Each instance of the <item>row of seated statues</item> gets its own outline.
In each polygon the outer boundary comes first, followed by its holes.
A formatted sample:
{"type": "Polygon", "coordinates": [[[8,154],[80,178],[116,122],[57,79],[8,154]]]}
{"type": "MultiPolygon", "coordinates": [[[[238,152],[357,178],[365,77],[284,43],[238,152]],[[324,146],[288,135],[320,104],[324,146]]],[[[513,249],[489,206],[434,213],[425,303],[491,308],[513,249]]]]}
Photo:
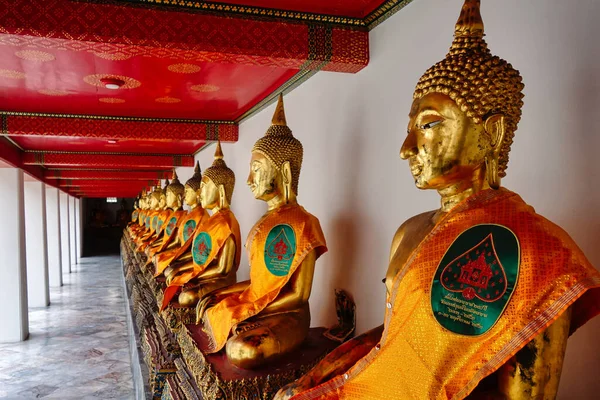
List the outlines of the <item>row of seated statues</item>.
{"type": "MultiPolygon", "coordinates": [[[[441,208],[414,216],[403,223],[393,238],[385,283],[386,299],[384,324],[348,341],[331,351],[304,376],[280,389],[275,399],[454,399],[471,398],[550,399],[556,396],[568,336],[600,311],[600,276],[569,236],[561,229],[539,215],[516,194],[499,185],[506,173],[508,156],[521,114],[524,85],[517,69],[491,53],[485,41],[478,0],[465,0],[448,55],[424,73],[417,85],[400,156],[408,162],[416,187],[436,190],[441,196],[441,208]]],[[[195,309],[195,321],[209,337],[208,354],[224,351],[230,363],[241,369],[261,368],[302,347],[310,328],[309,300],[317,259],[328,250],[318,219],[298,204],[298,187],[304,147],[287,126],[281,95],[270,127],[252,149],[247,183],[255,198],[267,203],[267,211],[252,227],[245,242],[251,279],[237,283],[236,273],[240,265],[242,242],[239,224],[230,207],[235,185],[234,172],[226,165],[220,143],[216,145],[213,164],[202,173],[197,163],[193,176],[183,186],[175,173],[166,186],[141,195],[125,233],[138,251],[147,255],[146,269],[166,283],[161,309],[175,306],[195,309]],[[191,211],[182,211],[184,202],[191,211]]]]}

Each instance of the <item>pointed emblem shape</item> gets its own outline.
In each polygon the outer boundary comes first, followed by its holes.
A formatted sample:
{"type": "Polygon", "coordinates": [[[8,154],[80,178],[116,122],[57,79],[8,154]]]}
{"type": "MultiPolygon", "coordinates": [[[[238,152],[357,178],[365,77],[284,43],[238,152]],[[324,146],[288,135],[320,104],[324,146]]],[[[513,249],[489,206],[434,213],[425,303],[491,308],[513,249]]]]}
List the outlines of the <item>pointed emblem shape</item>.
{"type": "Polygon", "coordinates": [[[196,226],[196,221],[192,220],[188,220],[185,224],[183,228],[183,234],[182,234],[184,242],[186,242],[193,234],[195,230],[196,226]]]}
{"type": "Polygon", "coordinates": [[[518,238],[511,230],[504,226],[493,224],[482,224],[471,227],[460,234],[449,247],[438,265],[431,287],[431,304],[434,317],[443,327],[455,333],[474,336],[483,334],[493,327],[502,315],[515,290],[518,280],[520,261],[520,250],[518,238]]]}
{"type": "Polygon", "coordinates": [[[167,236],[171,236],[172,233],[176,226],[177,222],[177,217],[172,217],[169,221],[165,230],[165,232],[167,236]]]}
{"type": "Polygon", "coordinates": [[[292,227],[286,224],[279,224],[271,229],[269,233],[265,244],[264,257],[265,264],[270,273],[276,276],[286,276],[291,268],[296,252],[296,238],[295,233],[292,227]]]}
{"type": "Polygon", "coordinates": [[[212,241],[210,235],[206,232],[200,232],[195,238],[192,247],[192,256],[194,261],[197,265],[204,266],[212,250],[212,241]]]}

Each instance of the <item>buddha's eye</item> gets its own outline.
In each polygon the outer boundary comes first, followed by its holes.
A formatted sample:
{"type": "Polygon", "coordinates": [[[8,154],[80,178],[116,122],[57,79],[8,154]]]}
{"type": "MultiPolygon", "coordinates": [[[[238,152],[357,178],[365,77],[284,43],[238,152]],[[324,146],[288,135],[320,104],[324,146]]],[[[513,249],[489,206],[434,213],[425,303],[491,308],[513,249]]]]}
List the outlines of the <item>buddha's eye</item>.
{"type": "Polygon", "coordinates": [[[438,121],[433,121],[419,126],[420,129],[429,129],[434,127],[443,121],[441,120],[436,120],[438,121]]]}

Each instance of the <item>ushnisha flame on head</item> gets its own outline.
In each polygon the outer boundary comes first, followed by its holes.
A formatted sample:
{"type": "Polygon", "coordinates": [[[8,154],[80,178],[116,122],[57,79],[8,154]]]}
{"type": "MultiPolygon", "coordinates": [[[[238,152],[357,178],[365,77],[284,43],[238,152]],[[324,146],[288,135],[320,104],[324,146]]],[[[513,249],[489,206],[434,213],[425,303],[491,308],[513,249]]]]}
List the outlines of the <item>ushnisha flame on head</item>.
{"type": "Polygon", "coordinates": [[[170,184],[166,187],[165,192],[170,192],[177,196],[182,196],[183,198],[185,189],[178,179],[175,169],[173,171],[172,180],[170,184]]]}
{"type": "Polygon", "coordinates": [[[202,177],[202,174],[198,160],[195,167],[193,176],[184,184],[188,186],[189,186],[195,191],[197,191],[200,187],[200,185],[202,177]]]}
{"type": "Polygon", "coordinates": [[[508,160],[508,155],[521,114],[523,96],[522,91],[524,87],[520,74],[511,64],[500,58],[492,55],[484,39],[484,27],[480,12],[480,0],[465,0],[460,16],[456,24],[453,43],[446,58],[429,68],[419,80],[412,98],[417,99],[431,93],[443,93],[452,98],[465,114],[477,123],[481,123],[494,114],[504,114],[506,131],[499,158],[499,177],[505,177],[508,160]]]}
{"type": "Polygon", "coordinates": [[[267,158],[279,171],[287,160],[290,164],[292,177],[292,190],[298,195],[298,186],[303,156],[303,147],[300,141],[294,137],[291,130],[287,125],[284,109],[283,97],[280,93],[279,97],[277,107],[273,116],[271,125],[264,136],[255,143],[252,152],[256,152],[261,154],[267,158]]]}
{"type": "Polygon", "coordinates": [[[216,147],[212,166],[206,169],[204,173],[204,176],[208,177],[216,186],[223,185],[224,187],[228,203],[231,203],[235,182],[235,173],[229,168],[228,168],[224,160],[220,141],[218,141],[216,147]]]}

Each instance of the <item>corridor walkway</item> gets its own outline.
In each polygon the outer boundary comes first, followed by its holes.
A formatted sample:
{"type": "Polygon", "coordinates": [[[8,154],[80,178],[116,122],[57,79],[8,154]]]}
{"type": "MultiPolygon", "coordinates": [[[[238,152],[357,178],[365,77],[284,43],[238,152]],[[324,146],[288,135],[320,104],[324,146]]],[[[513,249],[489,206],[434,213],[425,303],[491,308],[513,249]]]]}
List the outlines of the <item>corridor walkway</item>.
{"type": "Polygon", "coordinates": [[[122,273],[118,256],[83,258],[81,263],[72,274],[63,274],[64,287],[51,289],[51,307],[30,309],[30,339],[20,343],[0,344],[0,398],[17,399],[41,398],[48,399],[132,399],[133,395],[129,346],[127,334],[125,302],[121,280],[122,273]]]}

